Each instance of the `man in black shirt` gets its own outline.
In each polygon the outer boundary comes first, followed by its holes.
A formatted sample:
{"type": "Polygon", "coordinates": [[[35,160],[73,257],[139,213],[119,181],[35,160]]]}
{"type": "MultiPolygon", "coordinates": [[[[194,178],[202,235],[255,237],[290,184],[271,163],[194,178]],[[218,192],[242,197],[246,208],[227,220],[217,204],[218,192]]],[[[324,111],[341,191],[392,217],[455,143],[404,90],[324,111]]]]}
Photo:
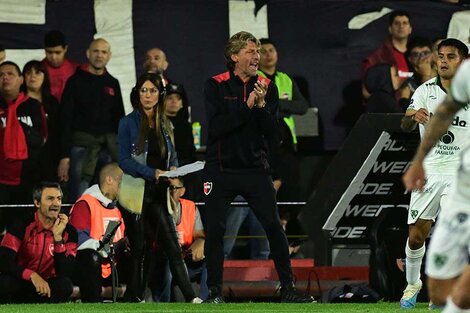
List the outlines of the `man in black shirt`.
{"type": "Polygon", "coordinates": [[[61,103],[62,107],[62,142],[61,146],[62,152],[58,170],[58,174],[60,181],[68,182],[70,177],[68,201],[73,203],[89,185],[95,175],[98,156],[103,147],[109,151],[113,161],[117,161],[116,138],[119,119],[124,116],[124,109],[119,82],[107,71],[106,66],[111,57],[111,51],[109,43],[105,40],[100,38],[92,41],[87,52],[88,64],[81,65],[67,81],[63,94],[61,103]]]}
{"type": "Polygon", "coordinates": [[[222,292],[223,264],[224,259],[223,240],[228,206],[236,195],[241,195],[246,199],[265,230],[270,244],[272,255],[281,283],[281,302],[314,302],[312,297],[299,295],[293,283],[292,271],[290,263],[287,238],[281,226],[276,204],[276,194],[270,173],[271,167],[277,167],[280,141],[279,130],[277,122],[278,106],[278,92],[274,83],[270,80],[257,75],[260,56],[260,42],[248,32],[239,32],[231,37],[225,48],[225,56],[229,71],[210,78],[206,83],[204,93],[208,127],[208,138],[205,170],[203,175],[206,206],[201,210],[206,236],[205,254],[207,259],[209,296],[206,302],[215,303],[223,302],[222,292]]]}

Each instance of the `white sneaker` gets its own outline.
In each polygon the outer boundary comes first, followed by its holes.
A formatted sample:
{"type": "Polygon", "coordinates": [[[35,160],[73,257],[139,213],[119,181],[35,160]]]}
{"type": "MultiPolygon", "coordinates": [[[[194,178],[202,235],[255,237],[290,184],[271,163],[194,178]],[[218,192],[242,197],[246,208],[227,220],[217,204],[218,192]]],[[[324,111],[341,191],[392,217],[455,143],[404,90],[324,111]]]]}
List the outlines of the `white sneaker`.
{"type": "Polygon", "coordinates": [[[419,281],[415,284],[408,284],[400,301],[400,307],[404,309],[410,309],[415,307],[416,305],[417,296],[419,293],[422,287],[422,280],[417,280],[419,281]]]}
{"type": "Polygon", "coordinates": [[[198,297],[196,297],[192,299],[191,302],[191,303],[196,304],[200,304],[204,301],[200,298],[198,297]]]}

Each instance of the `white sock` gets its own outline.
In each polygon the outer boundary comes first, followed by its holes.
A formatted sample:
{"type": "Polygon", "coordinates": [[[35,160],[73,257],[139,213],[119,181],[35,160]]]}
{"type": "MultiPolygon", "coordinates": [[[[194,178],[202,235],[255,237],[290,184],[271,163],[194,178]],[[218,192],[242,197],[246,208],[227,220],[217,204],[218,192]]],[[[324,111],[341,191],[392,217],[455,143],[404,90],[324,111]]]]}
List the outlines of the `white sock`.
{"type": "Polygon", "coordinates": [[[451,297],[449,296],[447,299],[447,301],[443,311],[441,312],[444,313],[466,313],[470,312],[470,309],[462,309],[457,306],[453,301],[451,297]]]}
{"type": "Polygon", "coordinates": [[[406,255],[406,279],[409,284],[416,284],[420,278],[420,273],[422,261],[425,253],[425,244],[420,248],[416,250],[412,250],[409,246],[409,240],[408,238],[406,245],[405,251],[406,255]]]}

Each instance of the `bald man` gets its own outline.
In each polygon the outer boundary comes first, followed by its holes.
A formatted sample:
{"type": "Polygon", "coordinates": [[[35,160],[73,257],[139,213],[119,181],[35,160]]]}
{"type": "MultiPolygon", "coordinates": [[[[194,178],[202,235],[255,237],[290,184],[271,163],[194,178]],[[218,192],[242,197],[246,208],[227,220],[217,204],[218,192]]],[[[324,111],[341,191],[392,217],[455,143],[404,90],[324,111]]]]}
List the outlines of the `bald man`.
{"type": "Polygon", "coordinates": [[[123,244],[124,234],[125,228],[121,213],[116,206],[116,201],[123,172],[116,163],[110,163],[102,168],[99,175],[99,183],[89,187],[74,205],[71,211],[70,223],[77,229],[78,237],[77,271],[75,279],[80,288],[81,297],[83,302],[101,302],[101,286],[111,285],[111,270],[107,247],[100,245],[100,241],[104,234],[109,221],[120,221],[121,223],[114,236],[113,243],[119,245],[123,244]]]}
{"type": "Polygon", "coordinates": [[[95,176],[96,165],[100,152],[105,148],[109,153],[106,159],[117,160],[116,137],[119,119],[124,116],[124,109],[119,82],[107,71],[106,66],[112,55],[110,44],[104,39],[100,38],[92,41],[86,52],[88,63],[80,66],[67,82],[63,93],[62,102],[63,111],[61,116],[62,122],[61,155],[62,157],[58,169],[58,177],[61,182],[68,182],[69,195],[68,202],[74,202],[90,184],[95,176]]]}
{"type": "Polygon", "coordinates": [[[145,71],[154,73],[159,74],[163,76],[164,73],[168,67],[169,63],[168,63],[166,55],[162,49],[158,48],[150,48],[146,53],[145,61],[144,63],[144,67],[145,71]]]}
{"type": "MultiPolygon", "coordinates": [[[[146,51],[144,64],[143,65],[144,70],[147,72],[155,73],[161,76],[162,79],[166,86],[170,84],[174,84],[179,85],[180,95],[182,100],[183,108],[178,111],[175,119],[177,120],[176,124],[191,122],[189,105],[188,98],[183,86],[181,84],[177,84],[173,81],[169,80],[165,73],[168,68],[169,64],[167,57],[164,51],[157,47],[153,47],[146,51]]],[[[181,152],[178,144],[176,146],[177,154],[188,154],[185,152],[181,152]]],[[[184,162],[182,163],[180,162],[180,165],[184,165],[184,162]]],[[[175,121],[171,120],[175,125],[175,121]]],[[[179,161],[185,161],[183,160],[177,160],[179,161]]],[[[177,141],[179,139],[174,139],[177,141]]],[[[189,193],[191,194],[191,190],[189,193]]]]}

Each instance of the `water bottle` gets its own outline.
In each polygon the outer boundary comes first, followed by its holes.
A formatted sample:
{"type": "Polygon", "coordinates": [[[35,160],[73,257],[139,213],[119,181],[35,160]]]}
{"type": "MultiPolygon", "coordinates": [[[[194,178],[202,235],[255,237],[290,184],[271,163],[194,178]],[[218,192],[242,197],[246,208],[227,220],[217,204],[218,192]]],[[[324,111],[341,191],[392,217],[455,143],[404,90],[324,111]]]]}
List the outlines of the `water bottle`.
{"type": "Polygon", "coordinates": [[[201,125],[199,122],[196,122],[192,123],[192,132],[194,140],[194,145],[196,150],[200,149],[201,145],[201,125]]]}

